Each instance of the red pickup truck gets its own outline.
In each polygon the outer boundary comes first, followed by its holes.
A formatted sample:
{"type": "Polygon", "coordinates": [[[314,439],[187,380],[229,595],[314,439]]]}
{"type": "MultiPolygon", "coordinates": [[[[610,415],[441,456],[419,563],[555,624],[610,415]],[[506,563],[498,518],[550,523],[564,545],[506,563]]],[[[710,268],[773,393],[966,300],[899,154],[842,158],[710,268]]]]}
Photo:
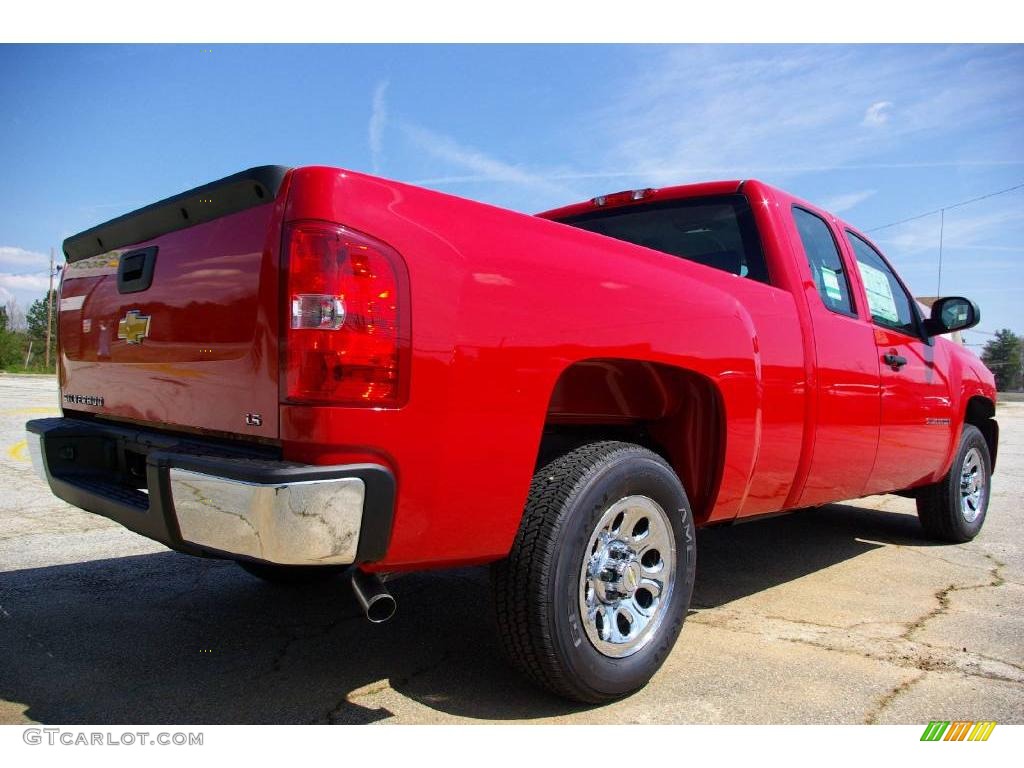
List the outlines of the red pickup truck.
{"type": "Polygon", "coordinates": [[[27,423],[35,466],[58,497],[183,552],[230,559],[266,579],[300,581],[346,571],[369,618],[383,621],[395,608],[380,576],[417,569],[492,563],[495,612],[503,646],[516,666],[557,694],[592,703],[622,696],[641,687],[664,661],[680,631],[694,584],[696,528],[878,493],[913,495],[925,534],[958,543],[976,536],[985,518],[998,439],[993,378],[975,356],[940,335],[978,323],[978,307],[960,296],[939,299],[927,318],[879,250],[863,233],[819,208],[758,181],[725,181],[609,194],[534,217],[334,167],[258,167],[148,206],[67,239],[59,303],[61,417],[27,423]]]}

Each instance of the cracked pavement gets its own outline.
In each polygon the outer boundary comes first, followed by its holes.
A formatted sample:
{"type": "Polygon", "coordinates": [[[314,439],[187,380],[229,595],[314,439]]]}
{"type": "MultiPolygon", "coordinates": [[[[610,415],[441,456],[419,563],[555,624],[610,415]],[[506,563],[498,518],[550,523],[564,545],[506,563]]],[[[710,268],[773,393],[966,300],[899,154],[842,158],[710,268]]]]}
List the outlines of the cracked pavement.
{"type": "Polygon", "coordinates": [[[690,615],[672,655],[648,687],[622,702],[600,707],[577,707],[536,690],[503,663],[490,625],[487,569],[476,568],[405,576],[390,583],[399,607],[392,622],[373,626],[363,619],[343,579],[298,589],[265,585],[230,563],[182,556],[52,497],[32,472],[22,441],[23,421],[58,411],[53,378],[0,377],[0,723],[419,723],[494,722],[662,723],[924,723],[932,719],[1024,722],[1024,560],[1021,547],[1024,403],[999,404],[1001,444],[988,519],[980,537],[967,545],[940,545],[922,539],[912,501],[897,497],[873,497],[737,526],[698,531],[698,577],[690,615]]]}

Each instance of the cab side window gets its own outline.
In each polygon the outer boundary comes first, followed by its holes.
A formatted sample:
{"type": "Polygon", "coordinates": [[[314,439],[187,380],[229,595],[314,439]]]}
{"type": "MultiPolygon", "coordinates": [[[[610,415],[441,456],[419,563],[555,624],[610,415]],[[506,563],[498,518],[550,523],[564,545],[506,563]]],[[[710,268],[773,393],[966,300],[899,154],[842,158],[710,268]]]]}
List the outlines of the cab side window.
{"type": "Polygon", "coordinates": [[[802,208],[794,207],[792,213],[815,284],[825,306],[834,312],[854,316],[855,312],[849,281],[845,271],[838,247],[827,223],[820,217],[802,208]]]}
{"type": "Polygon", "coordinates": [[[902,332],[911,336],[918,336],[916,315],[913,310],[910,298],[892,270],[878,252],[871,245],[847,230],[846,235],[853,250],[865,289],[869,309],[873,322],[881,326],[902,332]]]}

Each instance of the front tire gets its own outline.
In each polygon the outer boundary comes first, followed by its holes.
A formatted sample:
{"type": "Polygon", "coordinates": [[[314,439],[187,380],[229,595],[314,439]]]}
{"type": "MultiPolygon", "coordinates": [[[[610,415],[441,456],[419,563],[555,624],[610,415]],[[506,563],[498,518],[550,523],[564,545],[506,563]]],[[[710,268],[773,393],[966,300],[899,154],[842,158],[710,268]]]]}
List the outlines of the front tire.
{"type": "Polygon", "coordinates": [[[611,441],[586,444],[541,466],[533,478],[524,515],[509,557],[491,568],[495,611],[501,643],[510,661],[535,682],[560,696],[586,703],[602,703],[625,696],[644,686],[667,658],[682,627],[692,594],[695,569],[695,531],[689,503],[678,477],[662,458],[641,446],[611,441]]]}
{"type": "Polygon", "coordinates": [[[960,445],[949,472],[937,483],[922,489],[917,498],[918,515],[926,534],[931,538],[954,543],[962,543],[972,540],[980,531],[984,522],[990,497],[991,479],[991,460],[988,446],[980,430],[973,425],[964,424],[960,445]]]}

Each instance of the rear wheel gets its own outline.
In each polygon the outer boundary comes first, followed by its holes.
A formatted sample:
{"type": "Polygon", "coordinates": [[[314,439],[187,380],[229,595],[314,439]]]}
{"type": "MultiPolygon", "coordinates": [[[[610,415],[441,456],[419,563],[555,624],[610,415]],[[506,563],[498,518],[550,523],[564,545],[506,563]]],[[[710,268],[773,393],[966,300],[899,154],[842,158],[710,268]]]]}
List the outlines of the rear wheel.
{"type": "Polygon", "coordinates": [[[980,531],[986,515],[990,495],[991,461],[988,446],[981,432],[974,425],[964,424],[960,445],[949,472],[941,481],[922,490],[916,499],[919,518],[928,537],[950,542],[961,543],[972,540],[980,531]]]}
{"type": "Polygon", "coordinates": [[[332,579],[345,570],[347,567],[323,566],[306,566],[282,565],[249,561],[237,561],[238,565],[250,574],[268,582],[285,585],[300,585],[324,582],[332,579]]]}
{"type": "Polygon", "coordinates": [[[695,563],[695,538],[692,516],[686,495],[675,473],[659,456],[639,446],[616,441],[587,444],[547,463],[534,475],[524,516],[509,557],[492,568],[495,612],[502,646],[513,663],[537,683],[562,696],[587,703],[599,703],[622,697],[642,687],[665,661],[681,629],[692,593],[695,563]]]}

